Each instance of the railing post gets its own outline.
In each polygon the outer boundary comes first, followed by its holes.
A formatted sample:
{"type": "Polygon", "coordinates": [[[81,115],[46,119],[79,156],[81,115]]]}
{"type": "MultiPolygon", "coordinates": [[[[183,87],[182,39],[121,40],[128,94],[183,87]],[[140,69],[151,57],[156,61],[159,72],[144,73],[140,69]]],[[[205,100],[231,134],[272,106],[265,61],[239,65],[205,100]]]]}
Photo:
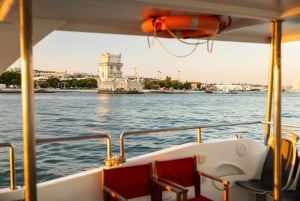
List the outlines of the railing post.
{"type": "Polygon", "coordinates": [[[16,188],[15,170],[15,161],[14,146],[10,143],[0,143],[0,147],[7,147],[9,148],[9,152],[10,168],[10,188],[11,190],[15,190],[16,188]]]}
{"type": "Polygon", "coordinates": [[[202,143],[201,134],[201,128],[197,128],[197,143],[202,143]]]}
{"type": "Polygon", "coordinates": [[[112,155],[112,148],[111,145],[112,147],[111,143],[112,145],[111,138],[109,137],[107,137],[107,159],[111,159],[112,155]]]}
{"type": "MultiPolygon", "coordinates": [[[[266,122],[270,122],[271,121],[272,105],[273,96],[274,70],[273,66],[274,64],[274,56],[273,54],[274,50],[274,46],[272,45],[271,48],[271,56],[272,54],[270,61],[269,73],[268,78],[269,76],[268,85],[267,97],[266,114],[266,122]]],[[[270,135],[270,124],[265,124],[265,131],[264,142],[266,146],[268,144],[268,140],[270,135]]],[[[274,41],[274,38],[272,38],[272,43],[273,45],[274,41]]]]}
{"type": "Polygon", "coordinates": [[[124,162],[126,161],[125,154],[124,142],[125,134],[123,131],[120,136],[120,157],[123,163],[124,162]]]}
{"type": "Polygon", "coordinates": [[[16,185],[15,170],[15,164],[14,160],[15,162],[14,146],[12,145],[9,146],[10,154],[10,189],[12,190],[16,189],[16,185]]]}

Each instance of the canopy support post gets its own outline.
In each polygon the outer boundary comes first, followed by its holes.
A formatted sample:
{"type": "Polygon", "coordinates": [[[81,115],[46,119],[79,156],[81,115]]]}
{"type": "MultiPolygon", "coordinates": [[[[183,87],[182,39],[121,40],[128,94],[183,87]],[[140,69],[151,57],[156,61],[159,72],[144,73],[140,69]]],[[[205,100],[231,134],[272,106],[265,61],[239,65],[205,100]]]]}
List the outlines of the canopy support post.
{"type": "Polygon", "coordinates": [[[23,139],[24,161],[24,169],[25,201],[37,201],[36,186],[36,175],[35,136],[35,128],[34,121],[35,123],[34,112],[34,92],[33,77],[32,54],[32,0],[20,0],[20,45],[22,77],[22,111],[23,133],[23,139]]]}
{"type": "Polygon", "coordinates": [[[282,30],[281,32],[282,24],[281,20],[274,20],[272,24],[273,24],[273,42],[272,44],[273,48],[273,52],[272,56],[273,58],[274,82],[274,191],[274,201],[279,201],[281,198],[281,165],[282,161],[281,160],[281,38],[282,30]]]}
{"type": "Polygon", "coordinates": [[[272,37],[271,41],[271,45],[270,62],[268,78],[268,88],[267,92],[268,92],[267,96],[266,115],[266,120],[265,129],[264,142],[266,146],[268,144],[268,140],[270,136],[270,126],[271,126],[268,122],[272,121],[271,120],[272,106],[273,90],[273,86],[274,82],[273,83],[274,75],[273,67],[274,65],[273,61],[274,55],[274,47],[273,42],[274,44],[274,38],[272,37]]]}

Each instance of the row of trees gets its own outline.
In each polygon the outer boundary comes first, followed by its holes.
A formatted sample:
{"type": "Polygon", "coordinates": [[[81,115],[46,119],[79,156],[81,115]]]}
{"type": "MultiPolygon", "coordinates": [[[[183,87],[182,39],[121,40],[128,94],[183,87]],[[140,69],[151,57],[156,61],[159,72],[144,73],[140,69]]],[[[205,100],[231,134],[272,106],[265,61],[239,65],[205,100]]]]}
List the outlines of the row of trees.
{"type": "MultiPolygon", "coordinates": [[[[97,80],[93,78],[87,78],[79,79],[73,78],[70,80],[61,80],[55,77],[51,77],[47,79],[48,80],[35,82],[35,87],[48,88],[90,88],[97,88],[97,80]]],[[[191,89],[191,84],[187,81],[183,83],[177,80],[172,80],[172,78],[168,76],[163,80],[146,80],[145,83],[145,89],[150,89],[169,88],[180,89],[178,90],[185,89],[191,89]]],[[[0,75],[0,82],[1,84],[5,84],[8,86],[12,85],[15,86],[21,86],[21,76],[20,72],[16,71],[6,71],[0,75]]]]}
{"type": "Polygon", "coordinates": [[[180,89],[191,89],[191,83],[187,82],[187,81],[184,83],[177,80],[172,80],[172,78],[168,76],[164,79],[166,80],[146,80],[145,83],[145,89],[151,89],[168,88],[168,89],[171,88],[182,90],[180,89]]]}
{"type": "MultiPolygon", "coordinates": [[[[73,78],[70,80],[65,80],[61,81],[59,78],[53,77],[51,77],[44,81],[37,81],[34,83],[35,87],[48,88],[90,88],[97,88],[97,80],[93,78],[87,78],[79,79],[73,78]]],[[[0,84],[6,84],[7,86],[11,86],[11,85],[20,87],[21,85],[21,73],[17,71],[6,71],[0,75],[0,84]]]]}
{"type": "Polygon", "coordinates": [[[55,77],[51,77],[46,80],[47,81],[36,83],[35,82],[36,88],[38,84],[40,88],[86,88],[90,89],[93,88],[97,88],[97,80],[93,78],[76,79],[74,78],[70,80],[65,80],[61,81],[61,80],[55,77]]]}
{"type": "Polygon", "coordinates": [[[21,76],[20,72],[12,71],[6,71],[0,75],[0,84],[5,84],[9,86],[9,85],[20,86],[21,84],[21,76]]]}

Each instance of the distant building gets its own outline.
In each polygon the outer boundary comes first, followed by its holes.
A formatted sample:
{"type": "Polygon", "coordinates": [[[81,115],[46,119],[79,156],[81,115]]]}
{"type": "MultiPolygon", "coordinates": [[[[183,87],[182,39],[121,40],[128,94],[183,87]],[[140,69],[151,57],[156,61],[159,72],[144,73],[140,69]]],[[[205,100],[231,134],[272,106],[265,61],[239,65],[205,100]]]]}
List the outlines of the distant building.
{"type": "Polygon", "coordinates": [[[99,93],[141,93],[143,89],[144,85],[144,79],[140,77],[135,76],[131,76],[123,77],[123,75],[122,68],[123,64],[121,61],[121,54],[117,54],[103,53],[100,58],[99,68],[99,72],[98,89],[99,93]]]}
{"type": "Polygon", "coordinates": [[[5,89],[6,88],[6,84],[0,84],[0,89],[5,89]]]}
{"type": "Polygon", "coordinates": [[[300,91],[300,76],[298,76],[294,78],[293,81],[293,86],[292,87],[293,91],[300,91]]]}
{"type": "Polygon", "coordinates": [[[64,72],[49,71],[41,70],[34,70],[34,80],[37,81],[45,81],[49,78],[51,77],[55,77],[61,79],[66,78],[68,77],[68,73],[66,71],[64,72]]]}
{"type": "Polygon", "coordinates": [[[199,90],[199,86],[202,84],[199,82],[190,82],[191,86],[191,89],[194,90],[199,90]]]}

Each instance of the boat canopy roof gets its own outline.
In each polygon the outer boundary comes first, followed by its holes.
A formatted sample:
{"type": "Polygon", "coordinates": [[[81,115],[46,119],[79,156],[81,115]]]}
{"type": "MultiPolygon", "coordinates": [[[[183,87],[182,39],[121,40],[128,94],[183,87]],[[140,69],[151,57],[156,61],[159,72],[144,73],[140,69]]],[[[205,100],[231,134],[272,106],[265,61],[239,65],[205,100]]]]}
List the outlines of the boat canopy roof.
{"type": "MultiPolygon", "coordinates": [[[[271,36],[270,22],[275,19],[281,19],[284,21],[282,27],[282,38],[283,42],[296,41],[300,39],[300,1],[296,0],[268,0],[264,1],[260,0],[187,0],[112,0],[32,0],[33,8],[33,44],[37,43],[50,33],[56,30],[65,31],[118,34],[139,35],[148,35],[142,31],[141,26],[143,21],[152,17],[174,15],[198,15],[205,14],[223,16],[232,18],[230,26],[215,37],[215,40],[228,41],[262,43],[269,43],[271,36]]],[[[6,69],[19,58],[19,0],[0,0],[0,72],[6,69]]]]}

